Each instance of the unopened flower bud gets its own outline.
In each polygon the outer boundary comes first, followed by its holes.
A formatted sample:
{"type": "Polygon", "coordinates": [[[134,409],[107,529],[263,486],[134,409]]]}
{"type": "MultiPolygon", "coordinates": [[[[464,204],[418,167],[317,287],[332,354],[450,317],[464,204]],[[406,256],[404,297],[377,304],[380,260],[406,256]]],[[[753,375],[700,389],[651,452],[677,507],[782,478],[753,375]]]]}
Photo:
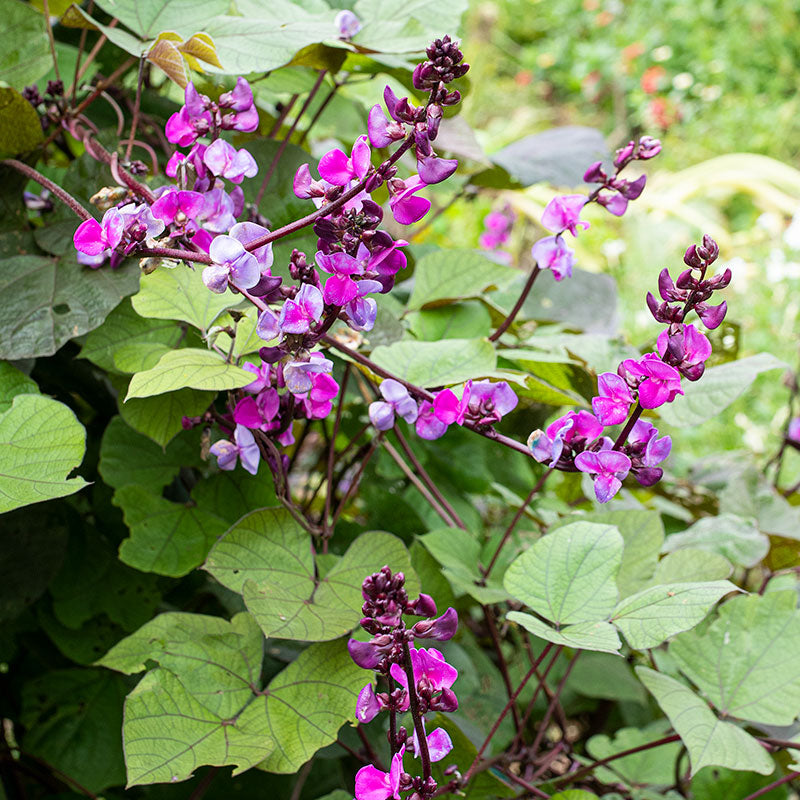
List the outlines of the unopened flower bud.
{"type": "Polygon", "coordinates": [[[435,602],[431,596],[423,593],[421,593],[416,601],[409,605],[410,611],[406,612],[417,616],[428,617],[436,616],[437,610],[435,602]]]}
{"type": "Polygon", "coordinates": [[[635,143],[631,140],[627,145],[617,150],[615,155],[614,164],[618,168],[624,165],[633,155],[635,148],[635,143]]]}
{"type": "Polygon", "coordinates": [[[683,290],[689,290],[697,288],[698,282],[693,276],[691,268],[680,273],[675,283],[676,287],[683,290]]]}
{"type": "Polygon", "coordinates": [[[662,148],[660,140],[650,136],[644,136],[640,138],[636,156],[637,159],[642,160],[648,160],[659,154],[662,148]]]}
{"type": "Polygon", "coordinates": [[[588,183],[603,183],[607,180],[608,176],[602,167],[602,161],[598,161],[589,166],[589,167],[584,174],[583,180],[588,183]]]}

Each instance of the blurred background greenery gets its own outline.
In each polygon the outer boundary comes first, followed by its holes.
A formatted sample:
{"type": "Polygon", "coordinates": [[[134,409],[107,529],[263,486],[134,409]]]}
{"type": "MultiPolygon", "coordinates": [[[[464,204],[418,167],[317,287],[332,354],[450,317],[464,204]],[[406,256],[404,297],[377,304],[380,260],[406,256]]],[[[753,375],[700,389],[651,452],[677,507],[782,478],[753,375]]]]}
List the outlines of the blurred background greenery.
{"type": "MultiPolygon", "coordinates": [[[[628,340],[637,347],[651,348],[658,329],[643,301],[664,265],[679,273],[684,249],[707,231],[721,243],[720,263],[732,268],[734,279],[727,293],[730,314],[714,338],[716,362],[767,350],[797,368],[800,307],[800,123],[800,3],[780,0],[753,3],[736,0],[482,0],[471,3],[464,27],[463,48],[472,66],[464,113],[484,151],[489,154],[524,136],[562,125],[587,125],[601,130],[612,149],[641,134],[657,135],[665,145],[660,157],[648,163],[649,182],[644,194],[620,221],[595,207],[590,230],[579,241],[579,266],[613,275],[619,285],[621,326],[628,340]]],[[[677,431],[672,467],[680,474],[694,460],[717,450],[747,449],[766,459],[777,447],[786,420],[788,392],[778,370],[762,374],[750,391],[727,411],[702,426],[677,431]]],[[[434,243],[476,246],[487,212],[509,206],[518,214],[507,249],[517,261],[541,234],[535,222],[553,190],[539,185],[522,191],[489,193],[449,207],[419,239],[434,243]]],[[[800,473],[800,457],[786,460],[784,480],[800,473]]]]}

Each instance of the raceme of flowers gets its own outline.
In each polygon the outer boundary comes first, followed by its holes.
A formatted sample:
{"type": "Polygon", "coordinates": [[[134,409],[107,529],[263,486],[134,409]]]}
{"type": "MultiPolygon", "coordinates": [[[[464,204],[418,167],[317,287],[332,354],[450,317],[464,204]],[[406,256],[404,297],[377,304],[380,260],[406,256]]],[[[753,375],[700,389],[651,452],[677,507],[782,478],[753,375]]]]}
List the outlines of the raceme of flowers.
{"type": "MultiPolygon", "coordinates": [[[[164,247],[209,255],[212,262],[202,269],[202,280],[212,293],[240,292],[258,306],[257,334],[270,345],[259,350],[263,365],[245,364],[257,377],[222,415],[183,419],[186,426],[215,420],[227,438],[210,448],[222,469],[232,469],[238,463],[255,474],[263,435],[284,446],[292,443],[292,422],[297,418],[320,419],[328,415],[340,387],[331,376],[332,362],[313,348],[338,319],[356,331],[371,331],[378,311],[373,295],[392,291],[397,273],[406,267],[405,242],[379,229],[385,211],[369,195],[385,183],[389,192],[389,209],[397,222],[408,225],[426,216],[431,203],[418,193],[429,185],[446,180],[457,168],[457,160],[440,158],[433,149],[444,107],[458,104],[461,93],[446,86],[469,70],[456,43],[445,36],[426,49],[428,58],[413,71],[414,87],[430,95],[421,107],[384,89],[386,112],[376,104],[369,113],[367,133],[358,137],[349,154],[335,148],[321,157],[316,178],[307,164],[298,169],[293,184],[294,194],[321,209],[331,203],[332,213],[318,217],[313,228],[319,241],[312,261],[295,249],[288,269],[295,285],[284,285],[282,277],[272,275],[273,253],[267,223],[254,208],[246,209],[241,183],[259,172],[253,156],[244,148],[237,149],[220,136],[225,131],[253,132],[258,126],[258,114],[248,82],[243,78],[214,102],[188,83],[182,108],[170,117],[164,129],[168,140],[188,152],[176,151],[169,160],[165,171],[176,183],[156,189],[150,198],[107,191],[96,196],[105,213],[101,221],[87,219],[74,234],[79,262],[96,269],[110,259],[112,268],[137,250],[164,247]],[[394,163],[409,149],[416,156],[417,174],[400,178],[394,163]],[[401,142],[395,153],[377,167],[372,164],[373,150],[401,142]]],[[[361,24],[352,12],[343,12],[336,18],[343,37],[355,35],[361,24]]],[[[482,416],[500,419],[490,407],[482,416]]]]}
{"type": "Polygon", "coordinates": [[[389,740],[392,757],[388,773],[371,764],[361,768],[355,778],[355,800],[387,800],[391,797],[400,800],[399,792],[414,791],[413,797],[422,800],[433,797],[438,787],[431,775],[430,764],[446,758],[454,746],[443,727],[427,732],[425,714],[454,712],[458,707],[458,700],[452,688],[459,674],[436,648],[415,647],[416,639],[449,640],[457,630],[458,620],[456,611],[451,607],[438,618],[435,602],[424,593],[411,603],[404,587],[404,573],[394,573],[386,566],[365,579],[362,586],[363,603],[361,626],[371,637],[368,641],[349,639],[348,650],[353,660],[361,667],[376,673],[377,685],[371,679],[359,693],[355,711],[356,720],[362,724],[369,723],[385,710],[391,717],[389,740]],[[404,770],[407,749],[420,760],[422,775],[414,776],[404,770]],[[412,731],[396,724],[397,715],[411,711],[412,731]],[[407,628],[403,616],[415,616],[423,618],[407,628]]]}
{"type": "Polygon", "coordinates": [[[652,424],[639,418],[643,411],[658,408],[683,394],[682,379],[693,381],[701,379],[712,348],[706,335],[685,319],[693,310],[708,329],[720,326],[727,310],[726,303],[708,305],[713,292],[727,287],[731,279],[730,269],[709,278],[705,277],[720,250],[715,241],[706,235],[701,245],[692,245],[683,256],[688,268],[673,282],[666,267],[659,276],[660,303],[648,292],[647,304],[656,320],[669,325],[658,337],[655,352],[621,362],[616,373],[602,373],[598,379],[598,395],[591,400],[592,411],[572,411],[551,423],[545,431],[536,430],[530,435],[528,443],[535,459],[554,469],[589,473],[593,478],[597,500],[604,504],[618,492],[629,473],[643,486],[652,486],[664,475],[660,465],[671,452],[671,437],[660,435],[652,424]],[[603,433],[606,427],[626,423],[616,441],[603,433]]]}

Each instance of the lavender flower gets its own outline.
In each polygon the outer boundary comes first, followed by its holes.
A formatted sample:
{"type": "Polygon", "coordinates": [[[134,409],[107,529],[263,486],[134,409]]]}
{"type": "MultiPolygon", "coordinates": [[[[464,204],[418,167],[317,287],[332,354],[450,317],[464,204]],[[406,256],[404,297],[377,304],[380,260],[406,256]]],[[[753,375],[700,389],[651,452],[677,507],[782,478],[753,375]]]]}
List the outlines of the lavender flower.
{"type": "Polygon", "coordinates": [[[543,226],[549,230],[558,233],[568,230],[573,236],[577,236],[578,228],[590,228],[589,223],[579,219],[582,208],[587,203],[587,198],[581,194],[556,197],[550,201],[543,212],[542,219],[543,226]]]}
{"type": "Polygon", "coordinates": [[[234,442],[223,440],[216,442],[210,449],[210,453],[217,457],[219,469],[229,471],[234,469],[238,458],[245,470],[254,475],[257,473],[260,457],[259,449],[252,433],[245,426],[237,424],[234,433],[234,442]]]}
{"type": "Polygon", "coordinates": [[[399,415],[409,424],[414,423],[418,415],[417,403],[409,394],[407,389],[397,381],[392,379],[385,379],[380,386],[380,392],[385,401],[375,401],[369,405],[369,416],[370,420],[377,430],[382,431],[389,430],[394,426],[395,414],[399,415]]]}
{"type": "Polygon", "coordinates": [[[236,184],[241,183],[244,177],[254,177],[258,171],[258,166],[250,153],[244,149],[237,150],[227,142],[218,138],[207,147],[203,156],[203,161],[213,175],[223,177],[236,184]]]}
{"type": "Polygon", "coordinates": [[[312,324],[318,322],[322,315],[324,304],[322,294],[319,289],[310,284],[304,284],[294,299],[287,299],[281,310],[279,324],[282,331],[286,333],[299,334],[308,332],[312,324]]]}
{"type": "Polygon", "coordinates": [[[634,399],[629,388],[624,380],[618,375],[614,373],[604,373],[599,376],[598,381],[599,396],[592,398],[592,409],[601,424],[605,426],[621,423],[626,419],[634,399]]]}
{"type": "Polygon", "coordinates": [[[203,270],[202,278],[207,288],[216,293],[222,293],[227,289],[229,280],[235,285],[246,290],[257,284],[260,278],[260,271],[257,259],[244,248],[241,242],[229,236],[218,236],[210,244],[210,254],[214,263],[203,270]]]}
{"type": "Polygon", "coordinates": [[[101,222],[91,218],[81,223],[75,232],[73,239],[75,248],[86,255],[98,256],[107,249],[114,249],[122,239],[124,227],[124,219],[118,208],[112,208],[105,212],[101,222]]]}
{"type": "Polygon", "coordinates": [[[534,244],[531,250],[531,255],[541,269],[550,269],[553,273],[555,280],[559,281],[566,277],[571,277],[575,259],[574,251],[569,248],[561,235],[542,238],[534,244]]]}
{"type": "Polygon", "coordinates": [[[600,503],[606,503],[621,489],[621,482],[627,475],[631,467],[631,459],[625,454],[612,450],[602,450],[598,452],[582,452],[575,457],[575,465],[579,471],[588,473],[594,476],[594,485],[596,497],[600,503]]]}

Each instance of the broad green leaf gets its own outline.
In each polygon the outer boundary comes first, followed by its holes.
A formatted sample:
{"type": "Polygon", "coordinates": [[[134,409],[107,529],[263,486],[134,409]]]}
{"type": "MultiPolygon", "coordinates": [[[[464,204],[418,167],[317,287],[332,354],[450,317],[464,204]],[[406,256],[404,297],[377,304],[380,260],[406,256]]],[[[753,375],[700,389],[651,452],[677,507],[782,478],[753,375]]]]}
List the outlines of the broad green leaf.
{"type": "Polygon", "coordinates": [[[200,268],[194,269],[181,266],[172,269],[158,269],[148,275],[142,275],[140,290],[132,300],[133,308],[141,317],[184,321],[205,332],[226,308],[237,306],[242,300],[228,293],[217,294],[208,290],[202,280],[202,272],[200,268]]]}
{"type": "Polygon", "coordinates": [[[226,523],[221,517],[197,507],[192,503],[177,503],[165,499],[142,486],[128,485],[117,490],[114,495],[114,504],[122,508],[126,525],[130,530],[130,537],[121,543],[119,551],[120,560],[138,570],[176,577],[183,576],[202,563],[214,542],[225,531],[226,523]]]}
{"type": "Polygon", "coordinates": [[[207,410],[216,397],[215,393],[198,391],[193,389],[182,389],[154,397],[134,398],[119,404],[120,415],[130,427],[164,447],[182,430],[182,417],[200,416],[207,410]]]}
{"type": "Polygon", "coordinates": [[[346,721],[354,719],[356,698],[364,685],[364,670],[358,667],[349,656],[344,639],[314,644],[304,650],[300,656],[270,682],[265,696],[256,700],[254,705],[265,710],[270,734],[276,742],[276,746],[260,766],[269,772],[294,773],[320,748],[336,740],[338,730],[346,721]]]}
{"type": "Polygon", "coordinates": [[[41,758],[94,793],[101,793],[104,789],[124,782],[124,767],[120,729],[122,725],[122,705],[127,689],[122,677],[97,669],[67,669],[44,673],[23,686],[21,721],[27,731],[21,742],[27,754],[41,758]]]}
{"type": "Polygon", "coordinates": [[[127,631],[114,623],[104,614],[93,617],[77,628],[66,627],[53,614],[46,603],[38,603],[35,609],[38,624],[58,649],[69,661],[88,666],[92,664],[116,642],[125,636],[127,631]]]}
{"type": "Polygon", "coordinates": [[[719,720],[709,708],[706,703],[684,685],[672,678],[645,667],[636,667],[637,674],[667,716],[689,752],[692,774],[697,773],[702,767],[713,765],[737,770],[752,771],[765,775],[774,772],[774,762],[757,740],[732,723],[719,720]]]}
{"type": "Polygon", "coordinates": [[[722,580],[728,578],[733,570],[731,563],[725,558],[717,553],[693,548],[686,548],[677,550],[668,554],[658,562],[655,571],[649,585],[660,585],[672,583],[722,580]]]}
{"type": "Polygon", "coordinates": [[[135,342],[123,345],[115,351],[113,360],[115,371],[127,374],[132,374],[145,371],[154,368],[165,354],[172,351],[171,347],[158,343],[135,342]]]}
{"type": "MultiPolygon", "coordinates": [[[[651,784],[666,786],[674,783],[675,763],[682,749],[681,742],[674,742],[617,759],[606,767],[599,770],[598,778],[606,782],[614,782],[615,774],[621,776],[627,783],[636,785],[651,784]]],[[[657,740],[665,735],[665,722],[651,724],[647,729],[628,727],[617,730],[612,738],[604,734],[592,736],[585,745],[587,750],[593,759],[605,759],[618,753],[644,745],[657,740]]]]}
{"type": "Polygon", "coordinates": [[[555,644],[578,649],[612,653],[617,653],[621,645],[620,639],[614,626],[604,621],[586,622],[563,626],[558,628],[552,627],[538,618],[526,613],[511,611],[505,616],[509,621],[518,623],[533,635],[555,644]]]}
{"type": "Polygon", "coordinates": [[[717,619],[702,633],[692,631],[679,635],[668,649],[681,670],[708,698],[721,713],[770,725],[790,725],[800,711],[800,612],[796,609],[797,595],[792,591],[781,591],[758,596],[736,597],[721,605],[717,619]]]}
{"type": "MultiPolygon", "coordinates": [[[[485,305],[475,300],[408,313],[407,318],[411,331],[418,339],[426,341],[435,341],[452,338],[474,338],[488,336],[492,331],[491,316],[485,305]]],[[[374,338],[370,332],[370,342],[374,338]]]]}
{"type": "Polygon", "coordinates": [[[123,737],[129,787],[157,782],[174,783],[189,779],[197,768],[203,765],[222,766],[235,766],[233,774],[238,774],[262,761],[276,744],[270,733],[267,718],[253,702],[246,706],[239,713],[229,716],[215,713],[199,702],[172,673],[161,667],[148,673],[127,697],[124,709],[123,737]]]}
{"type": "Polygon", "coordinates": [[[11,88],[0,88],[0,154],[10,155],[14,156],[32,151],[42,142],[44,137],[39,116],[30,103],[17,91],[11,88]]]}
{"type": "Polygon", "coordinates": [[[185,388],[217,391],[242,387],[252,382],[253,377],[251,373],[225,361],[223,356],[213,351],[196,348],[185,348],[171,351],[163,355],[156,366],[151,369],[135,374],[131,380],[126,399],[159,395],[185,388]]]}
{"type": "Polygon", "coordinates": [[[230,622],[219,617],[188,613],[170,612],[161,614],[115,645],[97,664],[129,675],[144,671],[153,660],[174,674],[209,711],[225,716],[232,716],[250,701],[253,688],[259,686],[263,646],[262,634],[250,615],[244,613],[236,614],[230,622]]]}
{"type": "Polygon", "coordinates": [[[751,567],[759,563],[769,550],[769,539],[750,522],[732,514],[721,514],[715,517],[706,517],[701,519],[684,532],[670,535],[664,543],[663,552],[675,552],[684,548],[694,548],[716,553],[723,556],[735,565],[751,567]]]}
{"type": "Polygon", "coordinates": [[[685,395],[677,396],[672,403],[661,407],[658,412],[661,419],[670,424],[679,427],[698,425],[720,413],[744,393],[761,372],[787,367],[785,363],[769,353],[754,355],[707,369],[703,375],[702,382],[685,382],[683,386],[685,395]]]}
{"type": "Polygon", "coordinates": [[[192,491],[192,496],[200,507],[213,510],[214,513],[222,517],[231,525],[253,510],[277,505],[273,482],[258,476],[254,476],[243,470],[222,471],[198,483],[192,491]]]}
{"type": "Polygon", "coordinates": [[[576,790],[568,790],[551,795],[551,800],[596,800],[597,795],[584,790],[576,790]]]}
{"type": "Polygon", "coordinates": [[[0,80],[17,87],[23,87],[36,81],[47,73],[52,64],[47,32],[41,16],[34,8],[20,0],[0,0],[0,11],[3,21],[3,46],[0,50],[0,80]]]}
{"type": "Polygon", "coordinates": [[[643,590],[619,603],[610,620],[622,632],[631,648],[641,650],[655,647],[676,634],[689,630],[702,620],[717,601],[727,593],[737,591],[737,587],[726,580],[705,583],[677,583],[655,586],[643,590]]]}
{"type": "Polygon", "coordinates": [[[583,185],[583,175],[588,164],[606,158],[608,151],[602,132],[590,127],[577,126],[554,127],[541,133],[530,135],[511,143],[491,156],[491,160],[502,167],[523,186],[544,182],[563,187],[578,187],[583,185]]]}
{"type": "Polygon", "coordinates": [[[492,373],[496,366],[496,355],[493,345],[486,339],[449,339],[438,342],[399,341],[387,346],[379,346],[372,351],[371,358],[376,364],[408,382],[427,388],[459,383],[471,379],[477,379],[492,373]]]}
{"type": "Polygon", "coordinates": [[[546,354],[541,352],[524,349],[505,349],[498,352],[498,356],[513,363],[534,377],[554,387],[571,393],[583,403],[590,399],[596,392],[596,381],[584,368],[564,356],[546,354]]]}
{"type": "Polygon", "coordinates": [[[129,301],[125,300],[111,312],[102,325],[88,334],[81,349],[80,356],[108,371],[116,371],[115,354],[121,348],[133,345],[142,344],[147,346],[160,345],[170,348],[176,346],[182,335],[182,331],[176,323],[170,320],[154,320],[142,317],[133,309],[129,301]]]}
{"type": "Polygon", "coordinates": [[[518,272],[512,268],[500,265],[475,250],[437,250],[422,257],[416,264],[414,276],[414,287],[408,303],[408,310],[416,310],[428,305],[439,304],[443,302],[480,296],[484,290],[491,286],[505,286],[518,276],[518,272]]]}
{"type": "Polygon", "coordinates": [[[587,652],[582,654],[572,670],[565,688],[586,697],[624,702],[632,702],[646,704],[647,694],[627,661],[609,653],[587,652]]]}
{"type": "Polygon", "coordinates": [[[12,406],[0,415],[0,513],[22,506],[75,493],[87,484],[82,477],[68,478],[69,473],[81,463],[85,449],[85,431],[69,407],[47,397],[30,394],[20,394],[13,398],[12,406]]]}
{"type": "Polygon", "coordinates": [[[264,509],[247,515],[224,535],[209,554],[205,567],[220,583],[233,590],[242,593],[247,607],[268,637],[306,641],[323,641],[342,636],[354,627],[361,616],[361,586],[365,577],[387,564],[394,572],[402,571],[406,574],[409,594],[413,596],[418,589],[408,553],[401,541],[391,534],[380,532],[367,532],[358,537],[341,559],[321,580],[317,580],[307,532],[283,509],[264,509]]]}
{"type": "Polygon", "coordinates": [[[42,256],[20,255],[4,260],[0,280],[0,358],[11,360],[54,354],[66,341],[97,328],[115,306],[138,289],[139,268],[129,260],[116,270],[103,269],[93,270],[79,265],[72,254],[59,259],[42,256]]]}
{"type": "MultiPolygon", "coordinates": [[[[705,800],[728,800],[747,797],[771,784],[773,779],[777,780],[782,775],[776,774],[766,777],[753,773],[744,773],[720,768],[708,767],[698,772],[691,781],[691,792],[693,796],[705,800]]],[[[788,800],[789,795],[785,785],[775,787],[765,794],[759,795],[759,800],[788,800]]]]}
{"type": "Polygon", "coordinates": [[[618,593],[615,578],[619,570],[623,552],[623,540],[616,526],[579,521],[562,527],[540,539],[514,561],[505,573],[504,586],[511,595],[527,605],[538,614],[559,626],[607,619],[617,603],[618,593]]]}
{"type": "Polygon", "coordinates": [[[0,413],[4,412],[11,407],[13,399],[16,395],[23,394],[38,394],[39,390],[37,384],[29,377],[12,365],[4,361],[0,361],[0,413]]]}
{"type": "Polygon", "coordinates": [[[97,5],[113,17],[115,17],[143,39],[156,38],[161,31],[176,31],[190,36],[194,33],[204,29],[213,18],[228,11],[230,5],[228,0],[204,0],[200,2],[193,0],[98,0],[97,5]]]}
{"type": "Polygon", "coordinates": [[[520,370],[506,369],[498,369],[490,376],[498,379],[507,381],[511,385],[518,397],[526,398],[535,403],[557,406],[570,406],[585,405],[585,399],[577,393],[567,389],[558,389],[543,379],[520,370]]]}
{"type": "Polygon", "coordinates": [[[199,463],[199,453],[185,436],[172,442],[165,450],[129,426],[119,417],[114,417],[107,426],[101,443],[99,470],[105,482],[116,489],[133,484],[147,487],[152,491],[169,484],[182,466],[193,466],[199,463]]]}

